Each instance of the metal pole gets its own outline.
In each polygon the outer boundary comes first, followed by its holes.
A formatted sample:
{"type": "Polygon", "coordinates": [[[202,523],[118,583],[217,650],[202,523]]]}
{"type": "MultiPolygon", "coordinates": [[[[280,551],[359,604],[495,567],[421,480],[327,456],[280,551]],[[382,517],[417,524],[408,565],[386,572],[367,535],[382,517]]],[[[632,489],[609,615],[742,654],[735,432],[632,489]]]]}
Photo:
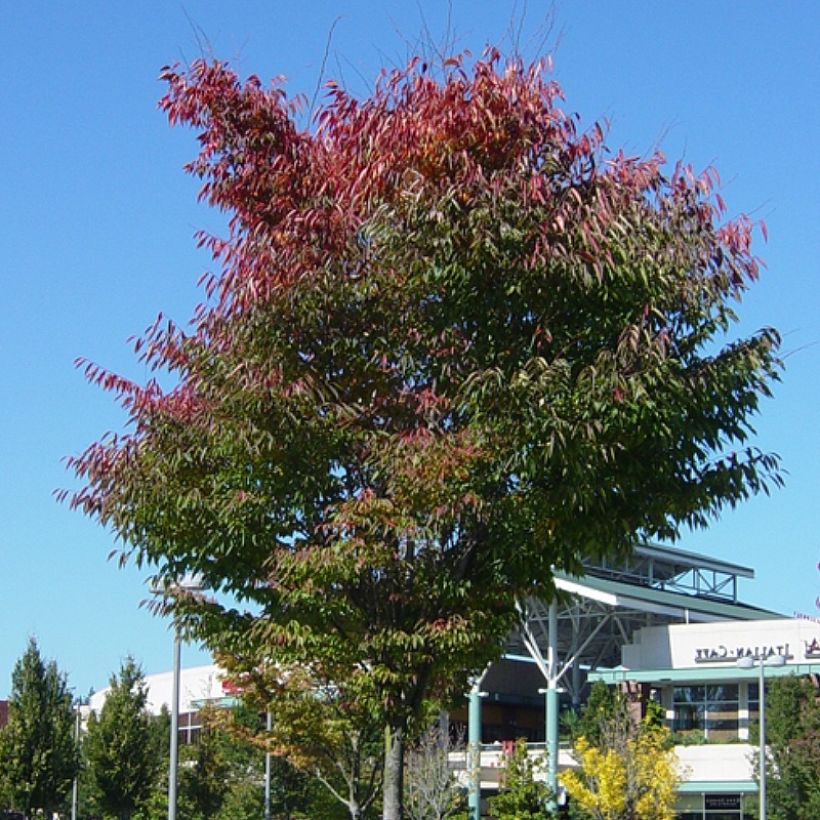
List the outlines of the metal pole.
{"type": "Polygon", "coordinates": [[[765,721],[765,692],[764,659],[762,653],[759,659],[759,704],[760,708],[759,755],[759,814],[760,820],[766,820],[766,774],[765,751],[765,734],[766,730],[765,721]]]}
{"type": "MultiPolygon", "coordinates": [[[[266,747],[265,762],[265,793],[264,814],[265,820],[271,820],[271,754],[269,748],[270,739],[268,737],[268,746],[266,747]]],[[[272,727],[272,713],[268,711],[266,717],[266,730],[270,734],[272,727]]]]}
{"type": "Polygon", "coordinates": [[[548,654],[547,661],[549,675],[547,685],[545,706],[546,710],[547,783],[549,788],[554,795],[557,791],[557,772],[559,740],[558,711],[557,666],[558,637],[557,632],[557,603],[554,601],[550,603],[548,615],[548,654]]]}
{"type": "MultiPolygon", "coordinates": [[[[77,820],[78,804],[78,774],[75,774],[72,786],[71,815],[71,820],[77,820]]],[[[75,726],[75,742],[78,747],[79,745],[80,731],[80,705],[78,701],[76,705],[75,726]]]]}
{"type": "Polygon", "coordinates": [[[168,797],[168,820],[176,820],[178,752],[178,735],[181,657],[181,638],[177,628],[174,639],[173,680],[170,749],[168,797]]]}
{"type": "Polygon", "coordinates": [[[480,820],[480,777],[481,733],[481,708],[480,685],[478,681],[471,689],[469,695],[467,760],[468,772],[468,812],[470,820],[480,820]]]}

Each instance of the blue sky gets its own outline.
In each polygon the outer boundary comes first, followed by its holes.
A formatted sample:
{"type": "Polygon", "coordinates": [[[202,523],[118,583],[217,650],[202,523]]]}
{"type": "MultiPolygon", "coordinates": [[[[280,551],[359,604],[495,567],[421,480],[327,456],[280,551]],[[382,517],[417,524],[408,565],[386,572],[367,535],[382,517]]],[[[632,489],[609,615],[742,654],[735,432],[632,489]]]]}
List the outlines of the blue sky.
{"type": "MultiPolygon", "coordinates": [[[[0,698],[8,692],[12,666],[34,634],[47,656],[56,658],[79,694],[101,687],[129,652],[151,673],[170,667],[171,639],[167,625],[139,607],[147,596],[143,573],[105,560],[113,545],[108,533],[54,501],[52,491],[71,482],[60,461],[124,422],[110,397],[87,385],[71,363],[80,355],[135,378],[144,377],[125,340],[149,325],[160,310],[184,322],[200,297],[195,282],[210,262],[191,240],[195,229],[220,223],[196,202],[196,185],[180,169],[197,151],[193,133],[169,129],[156,104],[164,89],[156,79],[163,64],[198,57],[203,43],[215,56],[231,60],[242,74],[287,75],[289,93],[314,94],[330,29],[337,17],[325,75],[339,77],[355,91],[364,91],[383,63],[402,64],[425,25],[435,38],[444,33],[449,5],[458,46],[478,52],[488,41],[508,47],[512,20],[520,20],[525,5],[501,0],[301,2],[110,2],[34,0],[0,6],[0,61],[2,120],[0,131],[0,274],[8,312],[0,327],[0,618],[0,698]]],[[[768,223],[769,242],[757,246],[769,269],[740,306],[742,333],[770,324],[782,331],[787,368],[773,400],[766,402],[757,424],[760,447],[780,454],[789,473],[786,488],[726,513],[709,530],[685,535],[679,546],[756,568],[758,576],[740,587],[745,599],[780,611],[815,614],[820,582],[818,385],[820,381],[820,291],[820,151],[820,62],[817,57],[820,5],[814,2],[685,2],[558,0],[553,5],[529,1],[518,42],[534,55],[551,20],[545,50],[554,54],[555,76],[565,89],[567,109],[580,112],[586,123],[605,116],[612,120],[609,147],[643,155],[659,144],[669,158],[718,167],[730,213],[745,212],[768,223]]],[[[206,656],[189,646],[185,662],[204,662],[206,656]]]]}

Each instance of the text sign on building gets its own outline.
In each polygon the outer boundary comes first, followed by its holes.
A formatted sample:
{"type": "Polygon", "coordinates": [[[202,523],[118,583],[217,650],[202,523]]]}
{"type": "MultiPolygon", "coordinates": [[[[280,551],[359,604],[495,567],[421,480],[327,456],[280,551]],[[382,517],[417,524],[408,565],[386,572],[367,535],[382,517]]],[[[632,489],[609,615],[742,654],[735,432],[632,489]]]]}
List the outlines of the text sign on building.
{"type": "MultiPolygon", "coordinates": [[[[734,662],[742,658],[750,658],[757,660],[761,657],[765,658],[776,655],[780,655],[788,659],[794,657],[790,654],[788,642],[780,645],[744,646],[730,647],[723,644],[713,647],[696,648],[694,659],[695,663],[707,663],[734,662]]],[[[818,656],[820,658],[820,645],[817,646],[818,656]]]]}
{"type": "Polygon", "coordinates": [[[741,807],[741,799],[739,794],[704,794],[705,811],[739,811],[741,807]]]}
{"type": "Polygon", "coordinates": [[[805,657],[808,659],[813,659],[820,658],[820,639],[814,638],[813,640],[805,642],[805,657]]]}

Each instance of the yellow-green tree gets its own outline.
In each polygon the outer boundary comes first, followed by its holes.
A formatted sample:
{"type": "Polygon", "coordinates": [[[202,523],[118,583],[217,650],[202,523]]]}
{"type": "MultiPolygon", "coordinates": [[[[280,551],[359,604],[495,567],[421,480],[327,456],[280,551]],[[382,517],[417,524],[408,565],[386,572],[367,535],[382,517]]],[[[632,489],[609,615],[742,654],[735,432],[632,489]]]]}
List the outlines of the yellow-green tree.
{"type": "Polygon", "coordinates": [[[672,820],[677,785],[679,780],[674,753],[669,743],[669,730],[657,725],[651,717],[636,723],[630,720],[624,699],[616,695],[613,701],[613,711],[602,719],[603,725],[595,743],[582,736],[575,742],[575,756],[581,768],[564,772],[559,779],[580,814],[595,820],[672,820]]]}

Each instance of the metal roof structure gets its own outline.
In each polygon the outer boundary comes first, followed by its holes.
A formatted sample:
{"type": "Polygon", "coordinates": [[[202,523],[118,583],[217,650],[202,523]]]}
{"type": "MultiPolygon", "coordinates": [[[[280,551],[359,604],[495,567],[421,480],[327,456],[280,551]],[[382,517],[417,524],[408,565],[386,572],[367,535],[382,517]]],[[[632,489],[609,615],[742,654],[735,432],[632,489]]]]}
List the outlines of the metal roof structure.
{"type": "Polygon", "coordinates": [[[557,598],[552,604],[533,598],[521,602],[522,626],[508,640],[505,652],[506,658],[529,656],[538,666],[545,680],[568,690],[574,702],[579,702],[587,671],[617,668],[621,662],[621,646],[632,642],[638,628],[678,623],[773,619],[783,615],[741,603],[738,599],[738,578],[754,578],[754,571],[750,568],[662,545],[640,544],[626,561],[590,563],[581,578],[555,572],[557,598]],[[551,614],[554,619],[555,639],[551,646],[549,625],[551,614]]]}

